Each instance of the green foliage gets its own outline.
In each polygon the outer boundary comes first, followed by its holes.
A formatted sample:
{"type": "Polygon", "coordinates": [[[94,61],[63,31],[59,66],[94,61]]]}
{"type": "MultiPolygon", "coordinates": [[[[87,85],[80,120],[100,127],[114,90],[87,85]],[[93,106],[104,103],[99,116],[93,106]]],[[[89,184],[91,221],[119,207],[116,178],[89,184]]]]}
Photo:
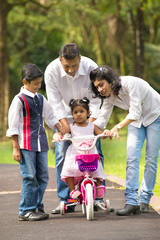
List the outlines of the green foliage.
{"type": "MultiPolygon", "coordinates": [[[[160,17],[160,4],[158,0],[149,1],[128,0],[130,1],[121,0],[119,1],[120,7],[120,12],[118,12],[117,1],[113,0],[111,5],[109,0],[76,0],[63,0],[59,1],[51,0],[46,1],[46,4],[40,5],[40,1],[34,2],[26,0],[24,5],[16,5],[16,1],[7,1],[15,5],[9,13],[7,21],[8,23],[8,40],[9,58],[10,80],[11,88],[10,86],[11,100],[18,91],[21,85],[22,85],[20,75],[23,64],[27,62],[32,62],[36,64],[44,71],[49,62],[58,57],[59,50],[62,45],[69,42],[76,42],[80,49],[82,55],[85,55],[91,58],[98,63],[100,60],[100,64],[106,64],[118,69],[120,68],[120,63],[119,50],[114,46],[114,42],[110,38],[108,27],[109,16],[120,16],[125,23],[127,32],[126,32],[124,37],[123,49],[125,56],[125,68],[126,74],[132,74],[132,67],[133,61],[132,56],[131,37],[128,22],[127,12],[131,9],[136,18],[136,10],[141,4],[144,12],[145,26],[145,41],[146,45],[145,50],[145,78],[159,91],[157,87],[160,76],[158,59],[160,59],[159,50],[155,56],[154,48],[160,40],[160,29],[158,20],[160,17]],[[150,40],[153,47],[149,49],[150,53],[148,51],[148,47],[150,40]],[[154,56],[154,61],[149,60],[149,56],[154,56]],[[155,35],[151,37],[152,30],[155,30],[155,35]],[[150,66],[152,65],[156,66],[153,68],[150,66]],[[99,59],[100,55],[102,60],[99,59]]],[[[45,90],[43,85],[43,91],[45,90]]]]}
{"type": "MultiPolygon", "coordinates": [[[[63,31],[59,28],[57,31],[58,26],[55,21],[56,17],[55,12],[57,11],[51,11],[49,17],[46,12],[39,9],[35,9],[35,5],[31,5],[29,4],[24,6],[26,7],[18,6],[14,7],[12,11],[8,15],[8,39],[9,37],[8,46],[9,51],[10,59],[9,57],[10,75],[10,84],[11,94],[10,99],[12,99],[14,95],[18,93],[21,85],[22,85],[20,77],[22,68],[24,63],[29,62],[35,63],[44,71],[49,62],[58,57],[58,51],[60,47],[63,43],[63,34],[58,30],[63,31]]],[[[43,89],[44,91],[44,84],[43,89]]]]}
{"type": "Polygon", "coordinates": [[[160,67],[159,69],[160,63],[160,45],[156,45],[148,43],[145,47],[146,51],[146,55],[145,57],[147,65],[147,67],[145,69],[145,77],[146,81],[148,81],[153,88],[160,93],[160,77],[159,79],[160,73],[160,67]]]}

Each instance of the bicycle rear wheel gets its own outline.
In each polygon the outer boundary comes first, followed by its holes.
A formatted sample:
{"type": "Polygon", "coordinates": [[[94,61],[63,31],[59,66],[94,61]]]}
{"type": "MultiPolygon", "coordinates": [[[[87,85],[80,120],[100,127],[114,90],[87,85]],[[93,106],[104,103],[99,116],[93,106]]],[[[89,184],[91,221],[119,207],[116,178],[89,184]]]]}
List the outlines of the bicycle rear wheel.
{"type": "Polygon", "coordinates": [[[87,197],[86,202],[86,210],[87,220],[92,220],[94,217],[93,202],[93,188],[91,184],[89,183],[87,184],[86,185],[86,199],[87,197]]]}

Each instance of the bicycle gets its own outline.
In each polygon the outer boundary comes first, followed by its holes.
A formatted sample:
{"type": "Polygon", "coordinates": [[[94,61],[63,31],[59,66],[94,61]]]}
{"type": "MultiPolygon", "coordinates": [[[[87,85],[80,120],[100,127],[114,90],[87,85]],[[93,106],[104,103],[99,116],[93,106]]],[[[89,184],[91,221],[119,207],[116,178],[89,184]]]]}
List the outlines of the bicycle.
{"type": "MultiPolygon", "coordinates": [[[[96,171],[98,166],[98,161],[100,161],[100,158],[98,154],[93,154],[89,153],[91,149],[95,146],[97,139],[104,136],[104,134],[96,135],[98,136],[92,135],[90,135],[75,137],[72,138],[70,134],[65,134],[61,141],[70,140],[76,148],[79,153],[84,153],[82,154],[77,155],[75,160],[78,164],[78,167],[80,171],[85,172],[85,175],[83,180],[78,183],[79,187],[79,192],[80,190],[81,194],[78,198],[79,199],[68,199],[67,203],[62,201],[61,200],[60,207],[60,211],[61,215],[64,215],[66,210],[68,206],[80,204],[82,205],[82,213],[86,216],[89,221],[93,219],[94,219],[94,205],[96,194],[96,188],[95,181],[96,181],[91,175],[90,177],[90,173],[96,171]]],[[[105,205],[106,211],[109,215],[110,211],[110,201],[106,200],[105,205]]]]}

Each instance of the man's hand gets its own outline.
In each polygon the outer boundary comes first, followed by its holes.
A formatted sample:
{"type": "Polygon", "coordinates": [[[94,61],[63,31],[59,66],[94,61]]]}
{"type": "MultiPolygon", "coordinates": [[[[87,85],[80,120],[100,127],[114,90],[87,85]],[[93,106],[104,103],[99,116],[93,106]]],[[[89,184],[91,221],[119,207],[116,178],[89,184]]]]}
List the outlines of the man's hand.
{"type": "Polygon", "coordinates": [[[62,133],[62,135],[65,135],[63,134],[68,133],[68,126],[63,126],[58,123],[57,122],[56,127],[58,130],[58,131],[62,133]]]}

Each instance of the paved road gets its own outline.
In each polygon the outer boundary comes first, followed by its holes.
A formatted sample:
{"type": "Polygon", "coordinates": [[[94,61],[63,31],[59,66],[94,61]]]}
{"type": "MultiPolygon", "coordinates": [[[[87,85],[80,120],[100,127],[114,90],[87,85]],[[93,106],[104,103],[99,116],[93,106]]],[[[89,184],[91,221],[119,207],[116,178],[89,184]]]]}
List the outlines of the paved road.
{"type": "MultiPolygon", "coordinates": [[[[150,212],[147,214],[135,215],[123,217],[117,216],[115,212],[114,212],[109,215],[103,212],[95,212],[95,217],[93,221],[87,221],[85,217],[82,215],[81,206],[76,206],[76,212],[64,215],[65,216],[57,215],[50,215],[50,219],[37,222],[18,222],[18,207],[20,200],[20,184],[21,178],[19,172],[19,165],[10,165],[0,164],[0,240],[30,240],[34,239],[43,240],[117,240],[152,240],[150,239],[160,240],[160,215],[150,207],[150,212]]],[[[47,190],[44,196],[45,211],[50,213],[53,208],[57,206],[58,202],[56,194],[55,169],[50,167],[49,171],[50,175],[50,179],[47,190]]],[[[112,206],[116,210],[124,206],[124,191],[116,188],[119,186],[107,180],[107,192],[106,196],[110,201],[112,206]]]]}

